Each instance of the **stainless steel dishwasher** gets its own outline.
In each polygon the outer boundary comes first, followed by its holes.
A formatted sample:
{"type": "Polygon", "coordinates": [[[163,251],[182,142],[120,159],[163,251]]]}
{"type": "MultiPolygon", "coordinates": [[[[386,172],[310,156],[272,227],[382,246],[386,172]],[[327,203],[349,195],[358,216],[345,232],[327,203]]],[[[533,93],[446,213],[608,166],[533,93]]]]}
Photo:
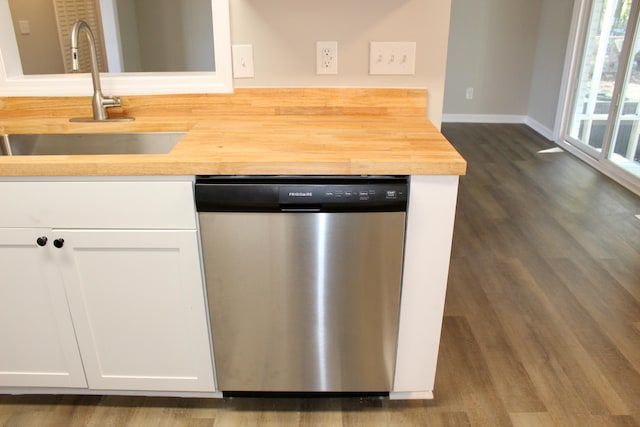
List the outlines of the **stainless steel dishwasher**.
{"type": "Polygon", "coordinates": [[[406,177],[305,177],[286,176],[256,177],[221,177],[207,176],[196,179],[196,194],[218,387],[225,392],[389,392],[393,382],[398,324],[407,193],[406,177]]]}

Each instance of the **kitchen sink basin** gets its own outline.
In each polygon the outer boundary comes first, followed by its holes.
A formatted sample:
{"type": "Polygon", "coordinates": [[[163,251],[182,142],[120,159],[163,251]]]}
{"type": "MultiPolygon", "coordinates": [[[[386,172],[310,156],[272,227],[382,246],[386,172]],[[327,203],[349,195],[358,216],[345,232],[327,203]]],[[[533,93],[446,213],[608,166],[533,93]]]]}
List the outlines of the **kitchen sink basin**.
{"type": "Polygon", "coordinates": [[[15,156],[22,155],[103,155],[132,154],[167,154],[185,134],[181,132],[153,132],[151,133],[94,133],[72,134],[24,134],[2,135],[0,142],[2,154],[15,156]]]}

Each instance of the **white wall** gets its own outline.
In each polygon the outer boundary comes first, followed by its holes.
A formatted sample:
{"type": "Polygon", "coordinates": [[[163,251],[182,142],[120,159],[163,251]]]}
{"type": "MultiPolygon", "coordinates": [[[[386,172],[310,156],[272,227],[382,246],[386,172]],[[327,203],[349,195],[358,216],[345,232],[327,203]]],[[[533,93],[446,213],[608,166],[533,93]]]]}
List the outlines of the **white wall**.
{"type": "Polygon", "coordinates": [[[525,121],[549,138],[554,129],[574,0],[453,0],[452,7],[444,107],[445,121],[525,121]],[[474,87],[474,97],[471,101],[464,98],[468,87],[474,87]]]}
{"type": "Polygon", "coordinates": [[[137,0],[135,4],[138,29],[138,37],[140,45],[141,62],[143,71],[214,71],[211,3],[207,0],[137,0]]]}
{"type": "Polygon", "coordinates": [[[24,74],[52,74],[65,73],[56,24],[53,2],[49,0],[9,0],[13,23],[20,52],[22,65],[24,74]],[[18,29],[18,20],[26,20],[30,23],[31,33],[23,36],[18,29]]]}
{"type": "Polygon", "coordinates": [[[118,27],[120,34],[120,47],[122,50],[122,65],[123,71],[130,72],[137,72],[142,71],[140,48],[140,44],[138,34],[137,16],[135,3],[128,0],[117,0],[118,22],[118,27]]]}
{"type": "Polygon", "coordinates": [[[488,115],[527,115],[531,82],[537,39],[538,24],[541,7],[541,0],[453,0],[452,7],[447,68],[447,79],[444,104],[444,114],[488,115]],[[474,88],[474,96],[472,100],[465,99],[466,88],[474,88]]]}
{"type": "Polygon", "coordinates": [[[552,135],[556,122],[556,113],[562,81],[563,71],[574,4],[574,0],[543,0],[540,21],[538,31],[538,38],[535,56],[528,111],[529,118],[535,120],[539,126],[552,135]]]}
{"type": "Polygon", "coordinates": [[[238,87],[425,87],[429,90],[429,116],[436,126],[440,125],[443,103],[450,7],[451,0],[386,0],[382,1],[360,0],[326,0],[313,2],[290,0],[234,0],[230,3],[232,44],[252,44],[254,48],[255,79],[236,79],[233,84],[238,87]],[[368,76],[368,54],[370,41],[417,41],[416,76],[368,76]],[[338,41],[339,72],[337,76],[316,75],[315,42],[321,40],[338,41]]]}

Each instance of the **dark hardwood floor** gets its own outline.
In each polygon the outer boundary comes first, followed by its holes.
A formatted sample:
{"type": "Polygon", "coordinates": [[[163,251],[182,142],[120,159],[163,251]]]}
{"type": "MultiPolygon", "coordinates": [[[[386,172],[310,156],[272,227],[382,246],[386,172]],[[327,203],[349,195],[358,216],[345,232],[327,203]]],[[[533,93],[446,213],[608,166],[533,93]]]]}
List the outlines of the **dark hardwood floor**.
{"type": "Polygon", "coordinates": [[[0,426],[240,426],[245,425],[398,426],[640,426],[640,219],[640,199],[566,153],[538,154],[553,145],[523,125],[444,124],[443,131],[469,163],[468,174],[461,181],[450,274],[434,400],[401,402],[384,399],[186,399],[84,396],[0,396],[0,426]]]}
{"type": "Polygon", "coordinates": [[[438,379],[436,389],[457,394],[472,425],[640,425],[640,221],[635,216],[640,210],[640,199],[566,153],[537,153],[554,146],[523,125],[496,125],[448,124],[443,131],[469,163],[468,174],[461,181],[438,379]],[[455,391],[451,385],[461,382],[455,391]]]}

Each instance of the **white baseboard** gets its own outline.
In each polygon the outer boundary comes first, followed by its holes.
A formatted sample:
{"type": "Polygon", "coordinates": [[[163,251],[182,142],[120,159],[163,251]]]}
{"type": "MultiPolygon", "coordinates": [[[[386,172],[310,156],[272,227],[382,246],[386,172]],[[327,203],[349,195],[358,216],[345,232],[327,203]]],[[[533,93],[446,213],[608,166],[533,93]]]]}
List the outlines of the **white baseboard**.
{"type": "Polygon", "coordinates": [[[515,123],[525,123],[526,116],[516,115],[500,115],[478,114],[443,114],[442,121],[452,123],[506,123],[510,124],[515,123]]]}
{"type": "Polygon", "coordinates": [[[164,391],[145,391],[123,390],[101,390],[82,388],[60,388],[38,387],[0,387],[0,395],[39,395],[43,394],[52,395],[105,395],[128,396],[163,397],[190,398],[210,398],[221,399],[224,397],[222,392],[186,392],[164,391]]]}
{"type": "Polygon", "coordinates": [[[429,400],[434,398],[432,391],[422,391],[420,392],[389,392],[389,400],[429,400]]]}
{"type": "Polygon", "coordinates": [[[443,123],[493,123],[516,124],[525,124],[544,137],[552,141],[554,140],[554,132],[544,125],[529,116],[517,115],[496,115],[474,114],[444,114],[442,120],[443,123]]]}
{"type": "Polygon", "coordinates": [[[544,125],[529,116],[527,116],[524,123],[532,129],[547,139],[551,141],[555,140],[553,131],[544,125]]]}

